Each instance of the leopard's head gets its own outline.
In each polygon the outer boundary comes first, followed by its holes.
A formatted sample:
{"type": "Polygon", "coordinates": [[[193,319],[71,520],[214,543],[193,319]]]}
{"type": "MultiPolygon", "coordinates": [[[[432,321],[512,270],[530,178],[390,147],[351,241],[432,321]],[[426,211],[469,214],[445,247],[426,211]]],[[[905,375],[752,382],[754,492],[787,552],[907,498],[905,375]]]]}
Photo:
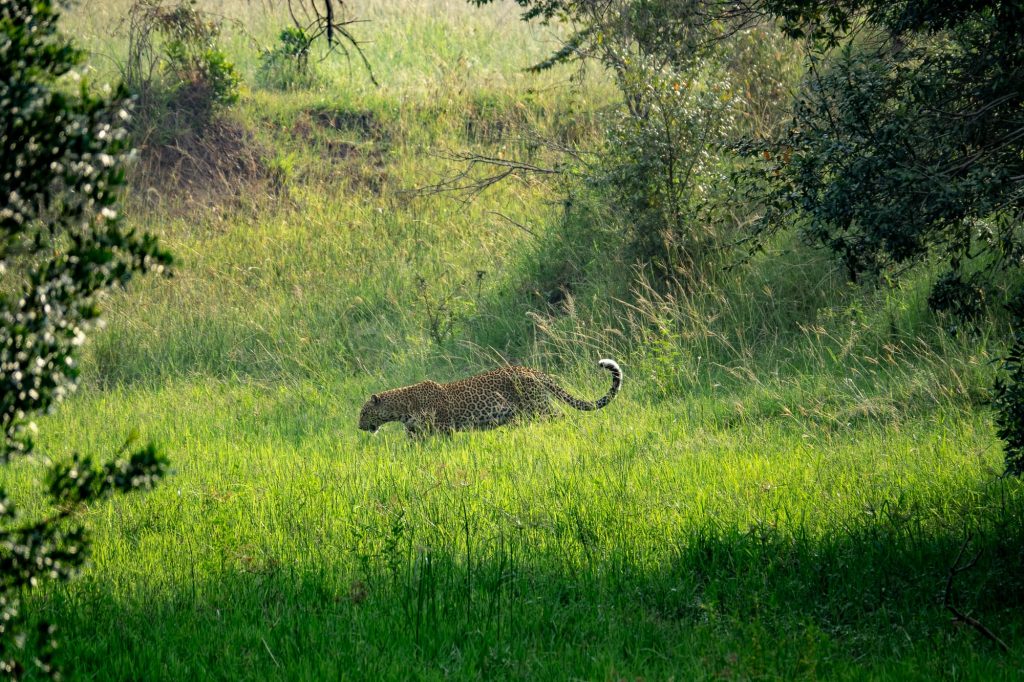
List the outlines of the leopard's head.
{"type": "Polygon", "coordinates": [[[377,394],[373,394],[361,408],[359,418],[359,429],[364,431],[375,432],[384,424],[394,420],[395,416],[391,414],[387,401],[377,394]]]}

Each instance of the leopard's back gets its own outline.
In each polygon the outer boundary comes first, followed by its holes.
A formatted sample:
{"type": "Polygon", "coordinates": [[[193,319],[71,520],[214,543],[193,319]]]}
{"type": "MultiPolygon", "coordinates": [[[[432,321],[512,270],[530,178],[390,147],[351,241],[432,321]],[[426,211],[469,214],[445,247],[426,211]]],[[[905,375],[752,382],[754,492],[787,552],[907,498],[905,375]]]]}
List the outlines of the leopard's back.
{"type": "Polygon", "coordinates": [[[548,393],[543,374],[530,368],[518,366],[506,366],[494,370],[441,385],[453,424],[457,429],[476,428],[486,428],[503,424],[519,416],[533,416],[546,410],[548,406],[548,393]]]}

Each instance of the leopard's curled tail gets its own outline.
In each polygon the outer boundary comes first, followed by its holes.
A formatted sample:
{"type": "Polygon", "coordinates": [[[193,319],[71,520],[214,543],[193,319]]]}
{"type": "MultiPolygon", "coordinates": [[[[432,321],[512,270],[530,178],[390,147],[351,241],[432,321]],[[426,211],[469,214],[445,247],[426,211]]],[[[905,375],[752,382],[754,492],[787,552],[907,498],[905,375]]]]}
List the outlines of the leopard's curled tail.
{"type": "Polygon", "coordinates": [[[548,377],[544,377],[544,382],[549,391],[557,398],[575,409],[583,411],[592,411],[605,407],[616,396],[620,389],[622,381],[622,372],[617,362],[611,359],[600,359],[598,365],[612,373],[612,384],[607,394],[595,401],[588,401],[577,399],[548,377]]]}

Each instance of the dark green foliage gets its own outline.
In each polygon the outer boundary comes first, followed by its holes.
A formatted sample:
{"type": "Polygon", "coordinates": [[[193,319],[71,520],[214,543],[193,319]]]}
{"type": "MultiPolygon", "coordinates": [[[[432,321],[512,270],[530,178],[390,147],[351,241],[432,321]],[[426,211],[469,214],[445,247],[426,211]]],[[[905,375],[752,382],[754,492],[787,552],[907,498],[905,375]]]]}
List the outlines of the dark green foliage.
{"type": "Polygon", "coordinates": [[[1010,350],[1003,360],[1002,372],[995,382],[995,396],[993,402],[998,435],[1005,443],[1006,474],[1017,476],[1024,474],[1024,300],[1019,295],[1012,310],[1016,323],[1016,330],[1010,350]]]}
{"type": "Polygon", "coordinates": [[[785,33],[795,38],[809,38],[821,47],[836,46],[865,24],[882,27],[893,35],[908,33],[937,33],[983,18],[995,18],[1013,23],[1022,20],[1022,7],[1013,0],[983,0],[979,1],[957,0],[950,2],[943,0],[900,0],[893,2],[882,0],[844,0],[840,2],[823,3],[812,0],[764,0],[747,6],[781,19],[785,33]]]}
{"type": "Polygon", "coordinates": [[[947,331],[954,332],[962,321],[972,325],[980,321],[986,309],[986,295],[977,275],[966,277],[957,272],[943,274],[934,284],[928,298],[929,308],[936,312],[950,315],[954,323],[947,331]]]}
{"type": "MultiPolygon", "coordinates": [[[[76,385],[75,353],[99,315],[98,294],[126,283],[136,272],[161,271],[170,263],[170,255],[159,249],[154,238],[123,228],[116,213],[117,193],[124,180],[123,161],[128,151],[125,123],[129,119],[121,91],[108,98],[92,94],[84,84],[72,95],[56,80],[72,71],[81,54],[57,32],[57,16],[49,2],[18,0],[0,6],[0,206],[0,396],[0,462],[32,451],[33,417],[54,408],[76,385]]],[[[26,671],[22,660],[34,660],[43,673],[54,673],[49,657],[52,652],[52,627],[43,625],[34,641],[17,630],[17,593],[45,578],[68,579],[86,558],[88,546],[85,529],[67,526],[66,519],[82,503],[109,493],[150,487],[166,468],[165,460],[149,445],[126,458],[94,470],[90,459],[50,471],[49,486],[60,511],[51,517],[16,526],[15,506],[0,491],[0,591],[4,623],[0,636],[0,669],[16,678],[26,671]]]]}
{"type": "Polygon", "coordinates": [[[790,128],[774,139],[747,149],[767,159],[770,182],[769,209],[759,227],[767,231],[792,224],[794,216],[810,240],[836,252],[853,278],[896,264],[914,263],[938,251],[957,268],[960,260],[988,252],[996,263],[1016,263],[1022,247],[1018,226],[1024,206],[1024,138],[1020,134],[1020,111],[1024,101],[1024,15],[1014,3],[995,3],[974,9],[923,2],[871,3],[827,11],[809,3],[778,3],[790,34],[813,36],[822,46],[809,53],[811,74],[796,101],[790,128]],[[843,37],[853,22],[862,27],[856,38],[843,37]],[[838,52],[820,51],[839,42],[838,52]]]}

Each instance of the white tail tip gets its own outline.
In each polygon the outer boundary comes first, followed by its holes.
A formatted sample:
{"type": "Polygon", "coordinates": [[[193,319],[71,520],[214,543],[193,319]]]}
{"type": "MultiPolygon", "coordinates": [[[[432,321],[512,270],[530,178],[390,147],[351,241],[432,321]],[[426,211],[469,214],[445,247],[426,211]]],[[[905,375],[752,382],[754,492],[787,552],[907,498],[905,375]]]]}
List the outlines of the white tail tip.
{"type": "Polygon", "coordinates": [[[618,372],[622,372],[617,362],[611,359],[605,359],[601,359],[598,363],[600,367],[618,372]]]}

